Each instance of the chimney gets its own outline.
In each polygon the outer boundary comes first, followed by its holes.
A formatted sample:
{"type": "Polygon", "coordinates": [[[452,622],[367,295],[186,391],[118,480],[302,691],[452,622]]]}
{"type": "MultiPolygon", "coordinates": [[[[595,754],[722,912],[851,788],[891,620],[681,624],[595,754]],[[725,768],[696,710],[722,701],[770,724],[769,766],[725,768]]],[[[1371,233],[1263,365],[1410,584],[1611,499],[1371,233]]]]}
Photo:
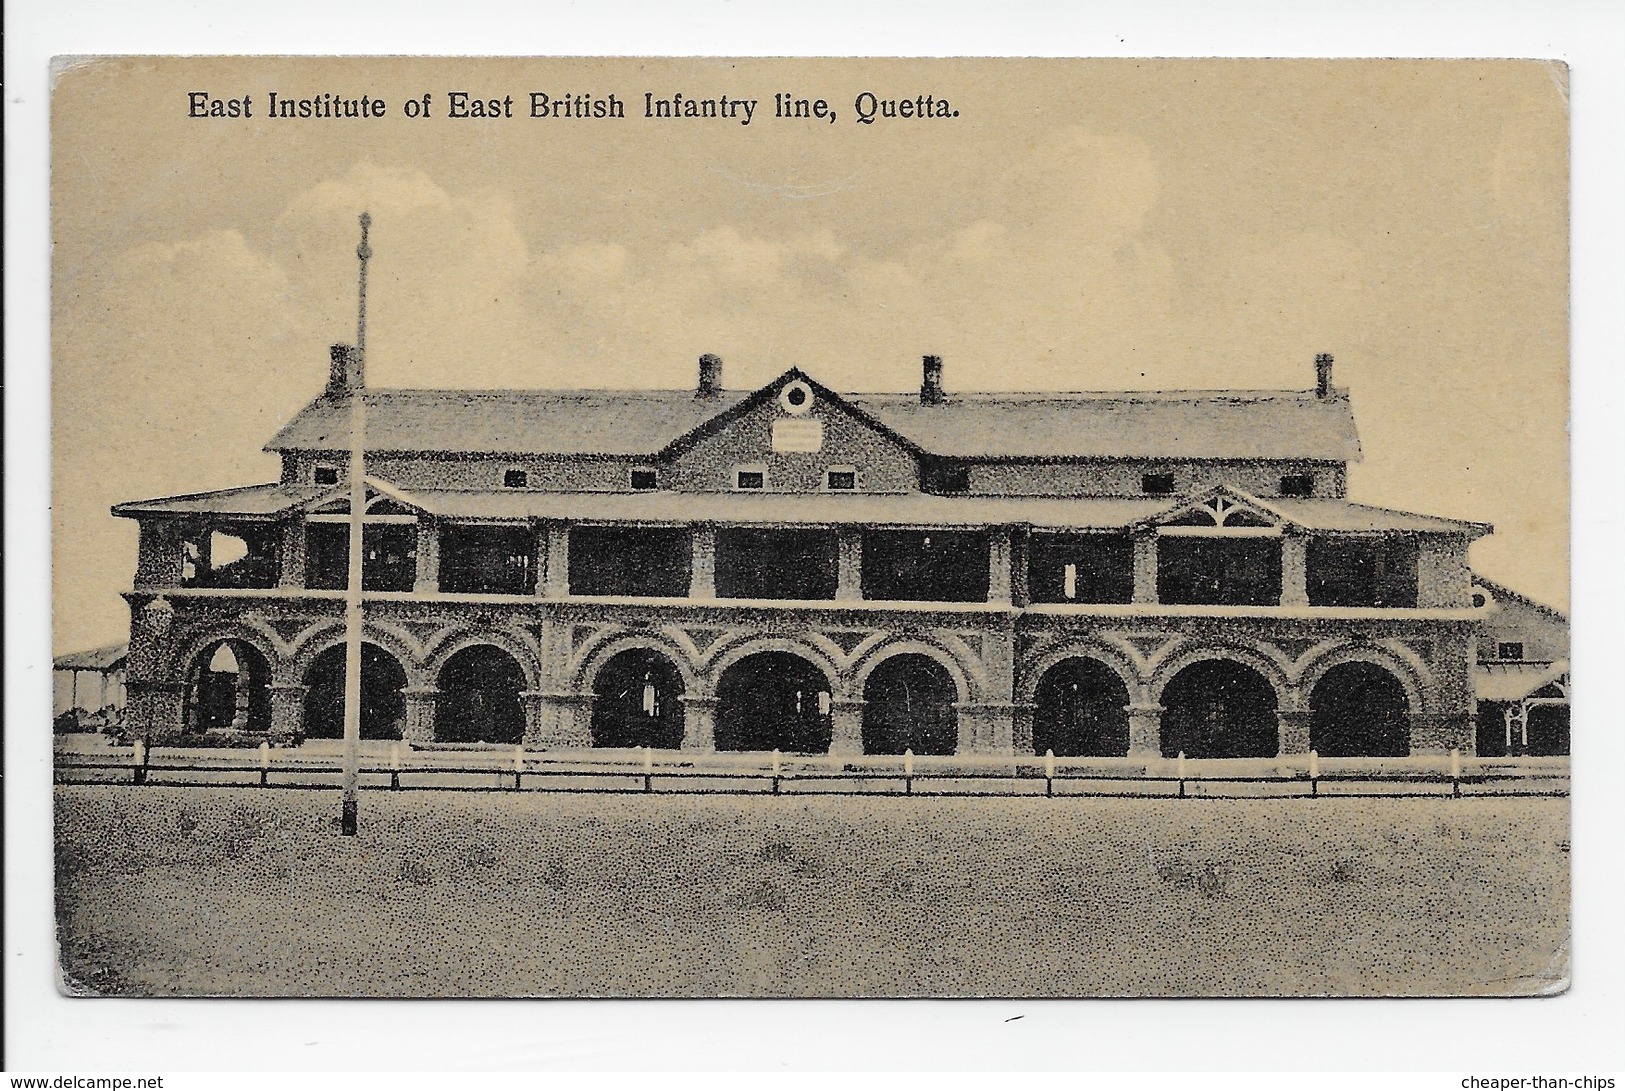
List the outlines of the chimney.
{"type": "Polygon", "coordinates": [[[708,400],[720,397],[722,393],[722,359],[714,354],[708,353],[700,356],[698,361],[699,373],[695,398],[708,400]]]}
{"type": "Polygon", "coordinates": [[[361,364],[361,354],[355,346],[344,344],[333,344],[330,349],[330,374],[326,390],[328,395],[341,395],[362,385],[361,364]]]}
{"type": "Polygon", "coordinates": [[[945,403],[946,397],[943,386],[943,362],[940,356],[926,354],[923,358],[923,374],[920,392],[921,405],[936,405],[945,403]]]}
{"type": "Polygon", "coordinates": [[[1334,391],[1332,384],[1333,355],[1328,353],[1320,353],[1315,356],[1316,380],[1315,394],[1318,400],[1324,401],[1332,399],[1334,391]]]}

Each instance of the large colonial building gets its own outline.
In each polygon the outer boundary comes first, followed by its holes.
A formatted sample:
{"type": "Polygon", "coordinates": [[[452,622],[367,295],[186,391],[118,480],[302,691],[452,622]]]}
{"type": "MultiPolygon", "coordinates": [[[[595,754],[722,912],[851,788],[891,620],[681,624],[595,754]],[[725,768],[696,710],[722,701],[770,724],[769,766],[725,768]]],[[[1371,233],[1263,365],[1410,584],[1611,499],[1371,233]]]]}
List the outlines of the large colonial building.
{"type": "MultiPolygon", "coordinates": [[[[1156,756],[1399,755],[1475,747],[1475,610],[1467,547],[1489,526],[1356,504],[1346,498],[1346,466],[1360,455],[1351,406],[1322,355],[1309,391],[960,394],[944,386],[941,359],[926,356],[917,394],[837,394],[796,368],[753,391],[725,389],[720,359],[704,356],[692,390],[368,390],[366,408],[364,736],[419,744],[497,742],[550,750],[632,746],[838,754],[963,753],[1156,756]]],[[[224,731],[285,741],[340,734],[343,683],[343,602],[348,542],[347,421],[360,355],[337,345],[328,386],[268,443],[283,463],[279,482],[119,505],[114,513],[140,522],[127,686],[134,729],[155,738],[224,731]]]]}

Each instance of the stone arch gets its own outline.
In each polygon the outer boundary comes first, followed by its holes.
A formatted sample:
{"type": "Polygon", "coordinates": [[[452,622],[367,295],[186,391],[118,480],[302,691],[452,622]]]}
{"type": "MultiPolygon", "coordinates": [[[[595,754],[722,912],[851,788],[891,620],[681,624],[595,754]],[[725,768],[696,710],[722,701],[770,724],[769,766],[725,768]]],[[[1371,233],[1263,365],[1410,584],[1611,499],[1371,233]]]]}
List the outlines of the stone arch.
{"type": "Polygon", "coordinates": [[[1350,663],[1367,663],[1392,673],[1403,690],[1411,713],[1422,713],[1429,710],[1425,680],[1428,674],[1423,664],[1411,654],[1407,654],[1383,645],[1338,643],[1329,643],[1314,649],[1299,673],[1299,690],[1306,700],[1326,673],[1339,666],[1350,663]]]}
{"type": "Polygon", "coordinates": [[[1417,711],[1401,680],[1391,666],[1369,658],[1360,657],[1347,659],[1321,670],[1312,685],[1305,683],[1310,712],[1309,746],[1322,755],[1333,757],[1379,756],[1407,756],[1410,751],[1410,713],[1417,711]]]}
{"type": "Polygon", "coordinates": [[[861,695],[874,671],[887,661],[900,655],[919,655],[932,660],[943,667],[953,682],[956,692],[955,699],[961,703],[967,703],[975,699],[976,690],[966,665],[949,649],[922,639],[906,637],[888,640],[875,646],[855,665],[847,688],[851,694],[861,695]]]}
{"type": "Polygon", "coordinates": [[[535,650],[512,634],[496,629],[459,629],[456,633],[438,638],[432,644],[432,650],[425,656],[424,675],[429,685],[438,685],[438,679],[448,661],[467,649],[476,646],[492,646],[508,654],[517,664],[524,679],[525,688],[534,691],[539,688],[540,664],[535,650]]]}
{"type": "MultiPolygon", "coordinates": [[[[390,624],[369,620],[363,625],[363,640],[377,645],[395,657],[405,671],[409,688],[425,684],[424,664],[420,645],[408,634],[390,624]]],[[[341,619],[316,624],[299,635],[290,645],[288,678],[296,683],[304,677],[314,659],[332,646],[345,643],[345,624],[341,619]]]]}
{"type": "Polygon", "coordinates": [[[610,652],[617,642],[611,642],[593,665],[586,684],[592,697],[589,729],[593,747],[679,749],[682,744],[685,727],[684,696],[691,687],[680,666],[667,649],[635,641],[610,652]]]}
{"type": "MultiPolygon", "coordinates": [[[[404,734],[405,700],[402,691],[410,681],[406,666],[394,651],[370,639],[364,639],[362,647],[361,688],[362,692],[360,732],[363,739],[399,739],[404,734]]],[[[300,733],[308,738],[341,738],[343,734],[346,660],[346,643],[342,639],[328,642],[305,663],[297,680],[304,687],[300,733]]]]}
{"type": "Polygon", "coordinates": [[[1237,654],[1217,654],[1218,648],[1179,657],[1155,691],[1163,709],[1161,717],[1161,750],[1166,758],[1181,753],[1197,758],[1271,757],[1279,752],[1279,717],[1283,687],[1260,668],[1259,658],[1237,654]]]}
{"type": "Polygon", "coordinates": [[[835,676],[827,663],[819,663],[795,642],[786,642],[790,647],[772,647],[773,641],[759,641],[718,662],[716,673],[715,745],[718,750],[778,750],[801,753],[825,753],[830,748],[833,731],[833,699],[835,676]]]}
{"type": "Polygon", "coordinates": [[[624,651],[640,649],[659,653],[670,659],[680,673],[687,692],[696,692],[701,684],[701,674],[696,665],[697,657],[691,644],[687,647],[666,633],[641,629],[620,629],[597,634],[573,656],[570,667],[570,677],[574,689],[581,693],[592,693],[598,674],[609,660],[624,651]]]}
{"type": "Polygon", "coordinates": [[[957,705],[965,701],[964,683],[941,657],[924,650],[897,649],[867,664],[859,684],[863,698],[862,739],[865,754],[897,754],[909,749],[917,754],[950,755],[956,752],[959,734],[957,705]]]}
{"type": "Polygon", "coordinates": [[[435,699],[434,736],[438,742],[478,742],[517,745],[525,737],[526,719],[522,693],[535,685],[521,657],[505,644],[483,639],[458,640],[434,661],[432,677],[438,692],[435,699]]]}
{"type": "Polygon", "coordinates": [[[709,693],[714,694],[724,672],[743,659],[762,652],[785,652],[808,660],[824,674],[834,697],[839,700],[843,695],[842,674],[834,658],[818,646],[808,641],[789,637],[767,636],[750,636],[729,644],[712,655],[700,677],[709,693]]]}
{"type": "Polygon", "coordinates": [[[1290,711],[1297,706],[1297,691],[1292,684],[1287,667],[1276,656],[1256,647],[1235,643],[1205,643],[1183,643],[1153,665],[1146,689],[1149,703],[1161,705],[1166,687],[1170,681],[1187,667],[1202,661],[1213,660],[1227,660],[1251,668],[1263,677],[1275,692],[1277,708],[1290,711]]]}
{"type": "Polygon", "coordinates": [[[271,730],[271,710],[272,660],[254,643],[236,636],[224,636],[202,642],[184,663],[181,729],[188,735],[225,731],[264,734],[271,730]],[[224,666],[215,665],[223,659],[224,666]]]}
{"type": "Polygon", "coordinates": [[[227,624],[207,626],[191,634],[178,645],[168,661],[165,673],[170,680],[184,682],[193,661],[205,646],[224,640],[239,640],[250,645],[264,657],[271,670],[272,684],[285,682],[291,663],[286,647],[273,632],[247,621],[238,620],[227,624]]]}
{"type": "Polygon", "coordinates": [[[1138,701],[1145,690],[1145,681],[1137,663],[1120,647],[1097,640],[1063,639],[1044,644],[1023,664],[1019,664],[1015,688],[1015,699],[1018,704],[1033,704],[1043,676],[1054,666],[1068,659],[1090,659],[1100,662],[1117,674],[1128,692],[1130,703],[1138,701]]]}
{"type": "Polygon", "coordinates": [[[1128,709],[1133,700],[1134,687],[1118,667],[1092,654],[1072,654],[1050,659],[1034,681],[1029,699],[1033,707],[1033,752],[1039,755],[1052,750],[1057,756],[1122,756],[1128,753],[1130,734],[1128,709]]]}

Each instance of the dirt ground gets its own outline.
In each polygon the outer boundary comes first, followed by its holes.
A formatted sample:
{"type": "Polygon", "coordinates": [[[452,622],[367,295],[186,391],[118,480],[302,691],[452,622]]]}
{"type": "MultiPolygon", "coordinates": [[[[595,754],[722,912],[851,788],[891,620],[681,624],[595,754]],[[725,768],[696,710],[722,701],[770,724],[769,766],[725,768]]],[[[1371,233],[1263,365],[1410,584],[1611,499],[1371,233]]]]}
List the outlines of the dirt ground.
{"type": "Polygon", "coordinates": [[[57,914],[65,991],[116,995],[367,996],[854,996],[1511,995],[1560,991],[1568,980],[1569,894],[1568,800],[1558,798],[1241,800],[788,798],[364,792],[359,837],[338,837],[336,791],[99,786],[57,787],[57,914]]]}

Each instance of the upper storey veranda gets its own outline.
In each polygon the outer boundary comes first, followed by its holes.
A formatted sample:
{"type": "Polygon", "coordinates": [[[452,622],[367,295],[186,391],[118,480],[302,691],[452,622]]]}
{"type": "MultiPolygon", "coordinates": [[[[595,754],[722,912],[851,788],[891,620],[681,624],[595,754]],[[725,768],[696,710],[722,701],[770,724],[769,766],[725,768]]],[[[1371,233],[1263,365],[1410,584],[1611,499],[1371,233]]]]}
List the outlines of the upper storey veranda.
{"type": "MultiPolygon", "coordinates": [[[[692,390],[369,390],[366,430],[369,472],[405,488],[563,492],[936,493],[941,495],[1095,497],[1178,496],[1221,481],[1262,497],[1343,498],[1347,463],[1359,459],[1359,444],[1347,395],[1331,385],[1331,359],[1318,357],[1316,388],[1305,391],[1210,391],[1039,393],[961,393],[945,390],[941,359],[926,356],[919,394],[836,394],[796,368],[752,392],[723,389],[720,359],[706,355],[692,390]]],[[[337,345],[328,388],[279,431],[266,448],[283,458],[282,485],[296,488],[335,485],[344,473],[352,355],[337,345]]]]}

